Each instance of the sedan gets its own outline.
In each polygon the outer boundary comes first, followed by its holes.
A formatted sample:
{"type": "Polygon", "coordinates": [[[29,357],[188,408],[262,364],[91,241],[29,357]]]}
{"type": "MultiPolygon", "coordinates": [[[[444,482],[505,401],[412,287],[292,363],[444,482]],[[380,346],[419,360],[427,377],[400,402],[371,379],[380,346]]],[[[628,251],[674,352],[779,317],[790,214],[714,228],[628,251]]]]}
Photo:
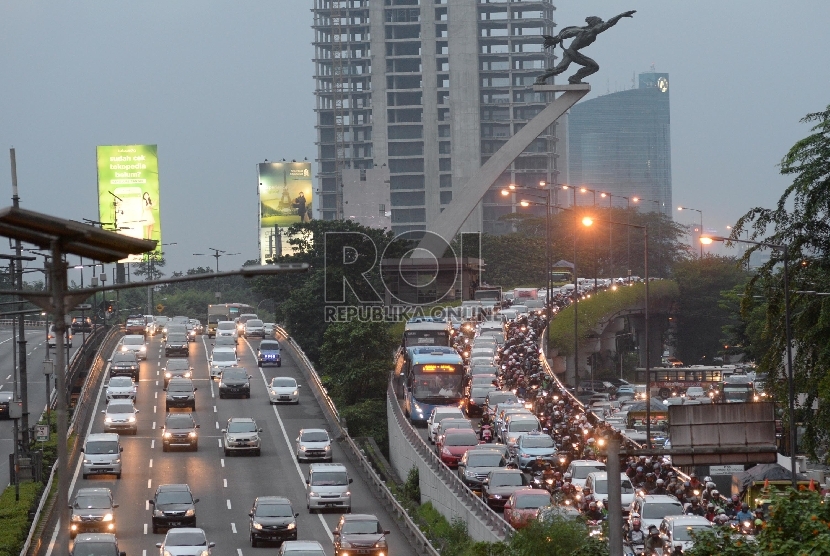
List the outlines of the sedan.
{"type": "Polygon", "coordinates": [[[101,412],[105,414],[104,425],[104,432],[125,432],[133,435],[137,434],[137,414],[139,410],[135,408],[132,400],[114,400],[108,404],[106,409],[101,412]]]}
{"type": "Polygon", "coordinates": [[[460,459],[469,449],[479,444],[479,439],[475,432],[470,429],[447,429],[446,433],[442,436],[436,446],[439,455],[442,461],[450,468],[457,468],[460,459]]]}
{"type": "Polygon", "coordinates": [[[530,464],[536,459],[541,458],[553,464],[556,456],[557,450],[556,446],[551,436],[544,433],[537,432],[519,435],[516,445],[516,463],[520,469],[527,470],[530,464]]]}
{"type": "Polygon", "coordinates": [[[106,390],[106,402],[109,403],[111,401],[121,399],[130,400],[135,402],[137,388],[135,383],[130,376],[117,376],[110,379],[106,390]]]}
{"type": "Polygon", "coordinates": [[[189,379],[192,378],[192,368],[187,360],[179,359],[170,359],[162,369],[164,377],[164,387],[166,387],[172,378],[185,378],[189,379]]]}
{"type": "Polygon", "coordinates": [[[257,547],[259,542],[266,541],[279,542],[297,540],[297,524],[296,519],[300,515],[292,509],[290,499],[280,496],[260,496],[254,502],[253,507],[249,513],[250,520],[249,533],[249,539],[252,547],[257,547]]]}
{"type": "Polygon", "coordinates": [[[197,430],[199,426],[193,418],[192,413],[172,413],[167,415],[165,422],[162,428],[163,432],[162,437],[162,448],[165,453],[172,447],[185,447],[193,451],[198,451],[198,437],[197,430]]]}
{"type": "Polygon", "coordinates": [[[204,530],[199,528],[180,528],[169,530],[163,542],[155,544],[160,550],[160,554],[164,556],[189,556],[193,555],[208,556],[212,553],[211,549],[215,546],[215,542],[208,542],[204,530]]]}
{"type": "Polygon", "coordinates": [[[529,486],[526,476],[519,470],[515,469],[492,470],[483,482],[481,495],[483,500],[493,509],[502,509],[505,505],[507,501],[514,492],[525,488],[529,486]]]}
{"type": "MultiPolygon", "coordinates": [[[[142,334],[128,334],[123,337],[119,351],[124,352],[131,352],[135,354],[138,360],[146,360],[147,348],[145,339],[142,334]]],[[[142,329],[143,327],[143,320],[142,322],[142,329]]]]}
{"type": "Polygon", "coordinates": [[[299,404],[299,388],[301,387],[293,377],[274,377],[271,382],[268,388],[269,402],[272,405],[279,403],[290,403],[299,404]]]}
{"type": "Polygon", "coordinates": [[[386,537],[390,532],[383,529],[376,516],[365,514],[342,515],[333,533],[334,556],[343,556],[356,553],[351,549],[356,547],[361,555],[376,556],[385,556],[388,552],[386,537]]]}
{"type": "Polygon", "coordinates": [[[537,519],[540,508],[551,505],[551,495],[545,490],[528,488],[515,491],[509,498],[504,507],[504,518],[514,529],[520,529],[528,525],[529,522],[537,519]]]}
{"type": "Polygon", "coordinates": [[[332,456],[331,441],[327,432],[323,429],[301,429],[296,440],[296,448],[297,460],[300,462],[310,460],[332,461],[332,456]]]}

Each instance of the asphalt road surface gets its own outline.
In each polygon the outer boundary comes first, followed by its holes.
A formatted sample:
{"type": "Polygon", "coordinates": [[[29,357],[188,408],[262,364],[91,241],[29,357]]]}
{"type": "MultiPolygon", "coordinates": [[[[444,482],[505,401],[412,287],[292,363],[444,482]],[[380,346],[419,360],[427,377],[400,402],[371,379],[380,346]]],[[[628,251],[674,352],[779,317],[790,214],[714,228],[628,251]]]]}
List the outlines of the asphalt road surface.
{"type": "MultiPolygon", "coordinates": [[[[291,499],[298,516],[298,539],[319,541],[329,554],[333,554],[331,533],[339,518],[339,513],[311,514],[305,508],[305,480],[309,465],[295,462],[295,440],[301,428],[328,428],[322,412],[294,360],[284,350],[282,367],[257,368],[255,354],[258,341],[240,339],[238,347],[240,362],[251,376],[252,399],[218,399],[218,385],[209,379],[207,359],[211,344],[207,336],[200,336],[190,346],[189,360],[194,370],[194,382],[197,388],[195,419],[200,424],[198,452],[178,451],[162,452],[161,429],[165,416],[162,368],[166,361],[158,337],[151,341],[146,362],[142,363],[136,406],[139,410],[137,436],[120,435],[124,449],[122,479],[104,475],[81,479],[80,464],[73,469],[70,501],[79,487],[109,487],[116,503],[115,518],[120,549],[131,556],[158,553],[155,544],[163,540],[164,533],[152,534],[149,500],[159,484],[187,483],[199,501],[196,507],[197,526],[205,530],[209,540],[216,543],[213,554],[232,555],[275,553],[277,545],[253,549],[249,541],[249,512],[256,496],[283,495],[291,499]],[[224,457],[221,430],[229,417],[253,417],[262,429],[262,453],[261,457],[242,455],[224,457]],[[270,406],[265,383],[275,376],[293,376],[302,386],[299,405],[270,406]]],[[[392,554],[415,554],[401,530],[374,496],[358,470],[352,465],[339,445],[333,445],[333,461],[346,464],[352,479],[352,513],[375,513],[385,529],[389,529],[388,544],[392,554]]],[[[44,532],[48,555],[65,553],[70,542],[66,527],[59,524],[57,530],[44,532]]],[[[99,389],[91,432],[103,432],[104,384],[99,389]]]]}
{"type": "MultiPolygon", "coordinates": [[[[45,376],[42,371],[43,367],[44,352],[46,347],[46,331],[42,328],[26,328],[27,349],[28,391],[30,419],[30,427],[35,425],[46,404],[46,391],[45,376]]],[[[17,349],[16,342],[12,341],[12,327],[3,327],[0,331],[0,391],[12,391],[14,386],[12,349],[17,349]]],[[[0,420],[0,480],[4,486],[10,483],[8,454],[13,453],[13,420],[0,420]]],[[[81,337],[79,333],[73,342],[73,346],[70,350],[70,355],[74,353],[81,344],[81,337]]],[[[50,349],[50,354],[54,359],[54,349],[50,349]]]]}

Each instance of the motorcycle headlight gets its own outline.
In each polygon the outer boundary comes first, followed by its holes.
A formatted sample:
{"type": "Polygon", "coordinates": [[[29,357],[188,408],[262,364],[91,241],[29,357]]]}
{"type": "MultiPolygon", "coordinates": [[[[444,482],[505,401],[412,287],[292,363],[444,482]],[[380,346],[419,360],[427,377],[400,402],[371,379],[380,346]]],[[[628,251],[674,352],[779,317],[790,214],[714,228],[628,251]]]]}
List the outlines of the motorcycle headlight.
{"type": "Polygon", "coordinates": [[[195,509],[193,508],[191,508],[186,511],[185,516],[190,517],[194,516],[195,514],[195,509]]]}
{"type": "Polygon", "coordinates": [[[113,514],[109,513],[107,514],[105,514],[103,518],[103,521],[108,522],[113,520],[113,514]]]}
{"type": "Polygon", "coordinates": [[[259,523],[255,521],[252,522],[252,527],[257,530],[261,530],[262,529],[262,525],[259,523]]]}
{"type": "Polygon", "coordinates": [[[287,529],[290,530],[292,530],[296,528],[296,523],[294,522],[287,524],[287,529]]]}

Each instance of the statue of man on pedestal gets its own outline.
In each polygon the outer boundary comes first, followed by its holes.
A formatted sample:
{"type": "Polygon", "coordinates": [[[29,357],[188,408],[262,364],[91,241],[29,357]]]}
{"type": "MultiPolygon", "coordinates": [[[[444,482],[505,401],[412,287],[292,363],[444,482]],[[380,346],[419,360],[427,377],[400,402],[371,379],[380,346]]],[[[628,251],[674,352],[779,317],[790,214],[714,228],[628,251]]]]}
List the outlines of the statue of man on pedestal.
{"type": "Polygon", "coordinates": [[[560,74],[567,70],[571,63],[576,63],[583,67],[568,79],[570,84],[582,84],[582,79],[598,71],[599,65],[592,59],[580,53],[579,50],[586,47],[595,42],[597,35],[613,26],[623,17],[632,17],[636,11],[631,10],[612,18],[606,22],[598,17],[589,17],[585,20],[588,25],[584,27],[573,26],[565,28],[555,37],[544,35],[544,48],[556,47],[560,43],[564,51],[561,62],[536,79],[536,84],[544,84],[547,78],[560,74]],[[563,40],[573,38],[568,48],[564,47],[563,40]]]}

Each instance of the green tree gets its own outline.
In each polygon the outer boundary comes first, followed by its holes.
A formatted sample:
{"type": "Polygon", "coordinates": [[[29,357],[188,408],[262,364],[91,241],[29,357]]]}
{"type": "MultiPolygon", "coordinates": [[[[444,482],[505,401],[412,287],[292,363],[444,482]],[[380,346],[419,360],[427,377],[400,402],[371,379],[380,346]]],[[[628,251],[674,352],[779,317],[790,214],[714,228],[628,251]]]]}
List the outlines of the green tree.
{"type": "MultiPolygon", "coordinates": [[[[737,238],[746,230],[752,240],[788,246],[790,291],[830,291],[830,159],[830,105],[824,111],[808,114],[801,122],[812,124],[811,134],[794,145],[780,162],[780,171],[793,179],[780,198],[775,208],[754,207],[741,217],[733,229],[732,237],[737,238]]],[[[806,424],[803,448],[813,455],[825,451],[830,429],[830,379],[830,302],[829,298],[791,292],[792,335],[794,350],[793,370],[796,391],[807,394],[797,418],[806,424]]],[[[783,250],[769,250],[770,258],[747,284],[742,310],[746,319],[754,306],[750,299],[752,295],[763,295],[768,303],[764,336],[769,342],[758,361],[760,371],[768,373],[776,398],[786,400],[787,386],[784,358],[786,343],[783,279],[783,250]]],[[[748,261],[751,254],[763,247],[748,249],[743,260],[748,261]]]]}
{"type": "Polygon", "coordinates": [[[678,357],[687,364],[711,364],[725,350],[722,341],[722,327],[737,323],[735,315],[729,309],[722,306],[722,293],[733,289],[736,285],[745,283],[746,279],[745,272],[740,268],[735,259],[717,256],[706,256],[677,263],[674,268],[673,277],[678,284],[680,295],[676,337],[678,357]]]}

